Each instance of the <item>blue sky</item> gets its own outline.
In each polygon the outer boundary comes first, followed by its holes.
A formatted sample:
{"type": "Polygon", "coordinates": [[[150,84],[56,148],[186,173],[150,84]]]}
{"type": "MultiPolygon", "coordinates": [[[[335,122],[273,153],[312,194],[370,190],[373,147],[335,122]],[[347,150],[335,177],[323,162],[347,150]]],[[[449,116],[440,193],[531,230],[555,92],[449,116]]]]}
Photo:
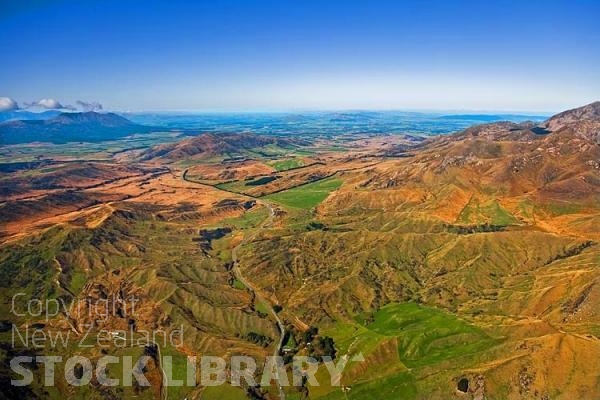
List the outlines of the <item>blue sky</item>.
{"type": "Polygon", "coordinates": [[[600,2],[596,1],[288,1],[143,1],[113,0],[59,1],[25,1],[0,4],[2,71],[0,75],[0,95],[13,98],[21,103],[52,97],[63,104],[74,104],[76,100],[99,101],[108,110],[239,110],[350,109],[556,111],[600,99],[600,2]]]}

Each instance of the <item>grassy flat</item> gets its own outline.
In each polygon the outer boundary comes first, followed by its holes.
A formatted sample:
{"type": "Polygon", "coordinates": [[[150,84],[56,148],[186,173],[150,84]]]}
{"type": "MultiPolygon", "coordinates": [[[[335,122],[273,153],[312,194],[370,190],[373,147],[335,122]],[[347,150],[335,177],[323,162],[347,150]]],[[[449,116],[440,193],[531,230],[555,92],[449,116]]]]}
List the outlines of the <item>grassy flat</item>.
{"type": "Polygon", "coordinates": [[[269,163],[269,165],[276,169],[277,172],[285,171],[291,169],[300,167],[304,165],[304,163],[302,160],[295,158],[289,158],[291,159],[287,159],[279,160],[269,163]]]}
{"type": "Polygon", "coordinates": [[[239,217],[229,218],[224,219],[221,225],[232,226],[238,229],[247,229],[254,228],[267,218],[269,213],[265,207],[255,207],[245,213],[239,217]]]}
{"type": "Polygon", "coordinates": [[[199,399],[210,399],[233,400],[245,400],[248,398],[246,395],[244,390],[240,387],[236,387],[226,384],[216,386],[207,386],[203,391],[199,399]]]}
{"type": "Polygon", "coordinates": [[[432,364],[464,355],[487,349],[494,342],[484,332],[449,313],[413,303],[391,304],[384,307],[375,314],[375,321],[367,327],[377,333],[387,336],[391,335],[399,338],[399,349],[400,357],[405,364],[410,367],[432,364]]]}
{"type": "Polygon", "coordinates": [[[343,182],[339,179],[333,177],[296,187],[291,189],[265,196],[265,198],[288,207],[302,209],[308,209],[314,207],[323,201],[333,191],[339,188],[343,182]]]}
{"type": "MultiPolygon", "coordinates": [[[[419,385],[418,370],[459,360],[461,364],[477,358],[497,343],[480,329],[450,313],[435,308],[413,303],[392,303],[383,307],[368,318],[356,317],[356,323],[338,323],[324,331],[335,338],[340,354],[344,354],[349,351],[353,356],[360,352],[369,366],[366,373],[359,363],[349,363],[345,373],[346,380],[343,384],[353,387],[346,395],[339,388],[326,385],[311,388],[311,396],[321,399],[369,399],[382,398],[409,399],[415,398],[419,385]]],[[[327,382],[328,375],[322,367],[318,375],[321,382],[327,382]]]]}

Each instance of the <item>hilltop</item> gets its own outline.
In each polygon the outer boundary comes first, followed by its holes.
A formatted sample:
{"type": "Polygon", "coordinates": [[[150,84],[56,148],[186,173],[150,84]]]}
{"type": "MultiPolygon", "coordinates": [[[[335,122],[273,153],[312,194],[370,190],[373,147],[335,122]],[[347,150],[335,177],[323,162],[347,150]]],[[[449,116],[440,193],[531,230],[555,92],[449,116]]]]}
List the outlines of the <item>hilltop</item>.
{"type": "Polygon", "coordinates": [[[478,194],[483,192],[497,196],[535,196],[546,201],[594,201],[600,193],[600,148],[596,142],[600,131],[599,102],[594,104],[558,114],[539,125],[529,122],[518,123],[502,122],[478,125],[452,135],[437,137],[428,141],[413,153],[414,157],[402,163],[397,163],[392,167],[375,171],[367,184],[382,187],[404,187],[411,185],[446,191],[451,187],[464,193],[478,194]]]}
{"type": "Polygon", "coordinates": [[[587,105],[562,112],[553,116],[547,120],[545,124],[550,130],[555,131],[565,125],[573,123],[580,123],[591,120],[596,121],[600,120],[600,100],[587,105]]]}
{"type": "Polygon", "coordinates": [[[551,132],[569,132],[578,136],[596,143],[600,145],[600,101],[598,101],[579,108],[577,108],[560,113],[552,117],[545,122],[543,126],[551,132]]]}

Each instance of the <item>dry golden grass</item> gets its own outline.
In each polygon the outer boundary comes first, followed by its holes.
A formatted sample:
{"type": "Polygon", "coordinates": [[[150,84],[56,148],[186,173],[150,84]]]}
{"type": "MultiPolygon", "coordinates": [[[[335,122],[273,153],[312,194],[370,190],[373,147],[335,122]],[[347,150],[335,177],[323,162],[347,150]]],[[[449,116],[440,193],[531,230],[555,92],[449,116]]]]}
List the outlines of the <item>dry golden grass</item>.
{"type": "MultiPolygon", "coordinates": [[[[96,247],[83,247],[56,258],[73,264],[86,275],[79,296],[95,296],[101,283],[113,291],[124,285],[144,298],[139,326],[183,323],[186,337],[184,354],[253,355],[261,359],[272,351],[246,341],[242,334],[254,331],[275,338],[278,333],[272,320],[256,312],[250,293],[231,284],[232,275],[226,267],[232,249],[240,244],[240,268],[266,299],[283,306],[281,317],[301,330],[311,325],[328,328],[336,340],[349,340],[338,324],[358,325],[389,303],[419,302],[443,310],[449,317],[485,332],[494,343],[487,349],[444,359],[407,369],[399,355],[401,332],[364,346],[366,362],[351,369],[345,379],[354,384],[380,383],[404,373],[418,389],[418,398],[448,398],[454,396],[458,376],[484,376],[486,394],[491,398],[590,398],[599,397],[600,337],[600,248],[600,175],[593,163],[600,151],[575,134],[538,138],[501,124],[467,131],[460,135],[435,139],[422,148],[397,157],[398,145],[406,143],[394,137],[343,139],[347,151],[322,150],[309,158],[316,164],[275,173],[265,159],[221,164],[197,158],[185,176],[193,180],[208,180],[214,183],[236,180],[238,194],[182,179],[185,169],[171,160],[154,159],[132,168],[117,164],[114,176],[107,176],[108,164],[97,166],[91,176],[50,173],[57,186],[45,192],[20,182],[22,190],[3,199],[12,207],[1,227],[3,245],[15,244],[59,226],[64,232],[111,233],[96,247]],[[313,209],[292,209],[277,214],[273,222],[252,236],[247,233],[257,228],[238,228],[205,255],[193,240],[200,228],[235,225],[231,220],[247,214],[242,204],[223,200],[249,201],[249,196],[262,196],[335,175],[343,184],[313,209]],[[279,178],[261,185],[244,185],[246,177],[275,175],[279,178]]],[[[333,144],[320,140],[313,148],[324,149],[333,144]]],[[[189,151],[189,141],[174,149],[189,151]]],[[[122,327],[123,321],[110,321],[112,328],[122,327]]]]}

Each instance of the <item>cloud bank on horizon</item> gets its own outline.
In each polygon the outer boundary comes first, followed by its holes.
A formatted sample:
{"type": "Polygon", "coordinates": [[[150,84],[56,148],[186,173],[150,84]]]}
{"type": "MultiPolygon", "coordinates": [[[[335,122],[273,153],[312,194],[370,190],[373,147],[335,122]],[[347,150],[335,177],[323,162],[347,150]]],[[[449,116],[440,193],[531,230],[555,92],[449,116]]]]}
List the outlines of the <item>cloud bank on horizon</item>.
{"type": "Polygon", "coordinates": [[[75,106],[67,104],[64,105],[59,101],[53,98],[43,98],[39,100],[30,102],[23,102],[23,107],[20,107],[18,103],[15,99],[8,97],[0,97],[0,112],[6,112],[24,109],[54,110],[75,111],[82,111],[86,112],[91,111],[99,111],[103,110],[103,105],[96,101],[87,102],[82,100],[75,100],[75,106]]]}
{"type": "Polygon", "coordinates": [[[26,108],[39,108],[47,110],[59,110],[63,109],[70,110],[76,110],[73,106],[68,105],[64,106],[58,101],[54,99],[50,98],[44,98],[37,101],[29,102],[24,104],[26,108]]]}
{"type": "Polygon", "coordinates": [[[0,111],[11,111],[19,109],[18,103],[13,99],[8,97],[0,97],[0,111]]]}

